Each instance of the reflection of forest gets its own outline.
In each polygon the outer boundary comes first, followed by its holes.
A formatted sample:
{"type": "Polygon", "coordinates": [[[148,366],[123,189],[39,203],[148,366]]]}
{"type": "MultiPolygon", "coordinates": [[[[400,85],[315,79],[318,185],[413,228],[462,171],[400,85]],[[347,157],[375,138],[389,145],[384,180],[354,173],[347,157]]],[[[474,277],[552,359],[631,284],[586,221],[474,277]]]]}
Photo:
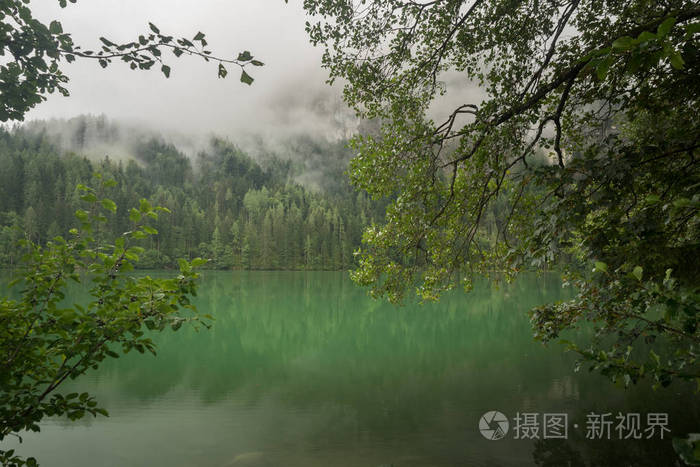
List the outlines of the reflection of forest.
{"type": "Polygon", "coordinates": [[[137,354],[106,362],[98,372],[79,381],[79,389],[93,392],[106,407],[128,407],[129,412],[147,410],[165,400],[176,408],[186,398],[186,408],[197,407],[202,414],[214,411],[223,420],[251,417],[242,407],[257,411],[250,423],[257,423],[268,414],[279,423],[280,413],[310,414],[313,420],[304,425],[299,417],[287,423],[303,424],[292,444],[311,442],[313,446],[366,447],[362,438],[398,445],[388,449],[398,453],[412,444],[412,452],[453,465],[475,448],[481,452],[480,458],[531,458],[541,465],[661,465],[674,457],[669,442],[627,441],[621,443],[585,440],[585,429],[572,431],[568,441],[552,440],[535,443],[509,439],[486,445],[476,430],[477,418],[487,410],[498,409],[512,418],[517,412],[568,412],[570,421],[584,427],[588,412],[668,412],[675,434],[698,430],[699,408],[686,406],[693,397],[676,397],[679,392],[691,391],[678,385],[656,393],[638,388],[619,390],[598,375],[572,372],[574,358],[555,345],[546,349],[532,339],[526,311],[535,305],[567,297],[555,275],[523,276],[514,284],[495,287],[482,282],[468,295],[458,292],[446,295],[439,304],[409,304],[399,308],[371,300],[342,273],[254,272],[205,272],[196,302],[201,312],[212,314],[216,320],[211,330],[167,332],[157,335],[158,355],[155,359],[137,354]]]}
{"type": "MultiPolygon", "coordinates": [[[[374,392],[383,393],[392,388],[418,396],[423,389],[436,393],[454,389],[455,393],[469,392],[470,388],[492,394],[488,381],[498,388],[503,380],[502,370],[509,367],[508,378],[530,381],[550,381],[571,360],[546,351],[531,342],[525,310],[561,292],[554,281],[522,281],[512,286],[479,288],[470,295],[451,294],[445,297],[440,304],[410,305],[398,308],[370,300],[341,273],[240,272],[236,273],[206,273],[197,302],[200,310],[217,318],[211,331],[167,333],[157,336],[159,346],[157,367],[150,359],[136,357],[106,365],[100,372],[100,380],[113,382],[133,398],[156,397],[178,384],[198,389],[205,401],[215,401],[243,388],[260,386],[298,404],[313,403],[324,397],[350,402],[355,398],[372,399],[374,392]],[[550,365],[540,365],[537,358],[523,360],[530,365],[517,365],[529,351],[550,359],[550,365]],[[159,382],[144,389],[143,379],[159,382]]],[[[557,382],[554,389],[545,388],[543,396],[550,397],[567,386],[557,382]]],[[[250,397],[262,392],[256,389],[250,397]]]]}

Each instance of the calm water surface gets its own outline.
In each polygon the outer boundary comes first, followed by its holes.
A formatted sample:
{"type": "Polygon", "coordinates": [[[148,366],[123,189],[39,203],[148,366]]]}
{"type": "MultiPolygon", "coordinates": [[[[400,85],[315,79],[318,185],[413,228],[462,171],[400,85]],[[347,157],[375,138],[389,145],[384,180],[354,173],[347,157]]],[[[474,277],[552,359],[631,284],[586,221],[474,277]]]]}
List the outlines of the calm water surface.
{"type": "MultiPolygon", "coordinates": [[[[560,345],[543,346],[532,339],[526,312],[531,306],[568,297],[555,276],[524,276],[514,284],[497,288],[482,282],[471,294],[453,293],[437,304],[396,307],[371,300],[341,272],[205,272],[197,302],[200,311],[215,316],[214,328],[197,332],[189,329],[157,335],[158,357],[136,354],[105,362],[99,370],[85,375],[72,389],[93,393],[111,417],[87,418],[75,423],[61,418],[45,420],[40,434],[27,434],[21,446],[9,439],[3,446],[38,458],[42,466],[371,466],[599,466],[676,466],[668,435],[664,439],[612,441],[586,439],[586,413],[637,413],[668,412],[672,435],[700,431],[700,409],[691,388],[677,385],[655,392],[641,388],[618,389],[596,374],[572,372],[574,356],[563,353],[560,345]],[[518,412],[567,413],[569,424],[568,439],[514,440],[512,419],[518,412]],[[505,413],[511,420],[511,430],[503,440],[486,440],[477,429],[480,416],[491,409],[505,413]]],[[[73,291],[77,300],[84,291],[73,291]]]]}

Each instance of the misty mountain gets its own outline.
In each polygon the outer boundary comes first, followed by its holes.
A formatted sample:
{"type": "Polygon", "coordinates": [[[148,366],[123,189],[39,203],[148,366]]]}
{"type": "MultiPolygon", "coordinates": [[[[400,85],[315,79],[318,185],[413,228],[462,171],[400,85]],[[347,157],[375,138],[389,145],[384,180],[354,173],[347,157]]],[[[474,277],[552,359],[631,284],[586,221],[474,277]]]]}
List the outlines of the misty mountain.
{"type": "Polygon", "coordinates": [[[78,184],[94,186],[100,182],[92,176],[96,171],[117,184],[103,193],[118,204],[118,210],[101,233],[108,238],[130,229],[129,211],[142,197],[171,211],[153,223],[160,233],[144,242],[143,267],[173,267],[175,258],[200,256],[212,259],[211,265],[218,268],[275,269],[346,269],[353,263],[353,251],[359,246],[363,227],[383,216],[383,206],[352,190],[343,173],[350,156],[344,141],[327,141],[301,136],[289,140],[287,146],[265,144],[261,139],[253,155],[225,138],[210,137],[206,144],[194,143],[183,146],[198,150],[187,153],[179,145],[183,138],[169,140],[156,132],[112,122],[104,117],[81,116],[74,119],[37,122],[0,131],[0,239],[0,264],[14,264],[17,259],[16,239],[24,238],[43,244],[58,235],[66,236],[75,222],[72,214],[84,204],[76,190],[78,184]],[[100,157],[100,149],[109,150],[100,157]]]}

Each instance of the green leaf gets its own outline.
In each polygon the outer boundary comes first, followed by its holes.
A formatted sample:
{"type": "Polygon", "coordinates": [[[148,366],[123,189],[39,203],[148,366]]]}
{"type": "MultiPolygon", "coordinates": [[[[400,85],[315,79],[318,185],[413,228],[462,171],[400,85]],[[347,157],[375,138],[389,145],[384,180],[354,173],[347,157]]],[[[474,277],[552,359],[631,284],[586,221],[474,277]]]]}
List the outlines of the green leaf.
{"type": "Polygon", "coordinates": [[[657,29],[657,34],[661,39],[667,36],[675,24],[676,20],[674,17],[668,17],[665,21],[661,23],[657,29]]]}
{"type": "Polygon", "coordinates": [[[192,267],[198,267],[206,265],[208,262],[208,260],[197,257],[198,258],[193,259],[191,262],[192,267]]]}
{"type": "Polygon", "coordinates": [[[608,272],[608,268],[606,263],[599,261],[597,261],[593,264],[595,264],[595,271],[599,271],[607,273],[608,272]]]}
{"type": "Polygon", "coordinates": [[[148,23],[150,28],[154,33],[159,34],[160,32],[160,30],[152,23],[150,22],[148,23]]]}
{"type": "Polygon", "coordinates": [[[254,66],[264,66],[264,63],[260,61],[256,60],[252,60],[250,63],[254,66]]]}
{"type": "Polygon", "coordinates": [[[690,38],[691,36],[695,34],[700,33],[700,23],[691,23],[693,24],[689,24],[685,27],[686,33],[686,37],[690,38]]]}
{"type": "Polygon", "coordinates": [[[62,26],[60,22],[55,20],[50,22],[49,31],[52,34],[57,35],[63,33],[63,31],[62,26]]]}
{"type": "Polygon", "coordinates": [[[139,256],[136,254],[129,251],[128,251],[124,253],[125,258],[129,260],[134,262],[138,262],[139,260],[139,256]]]}
{"type": "Polygon", "coordinates": [[[685,61],[683,59],[681,55],[678,51],[673,51],[669,56],[670,62],[673,68],[677,69],[679,70],[684,68],[685,61]]]}
{"type": "Polygon", "coordinates": [[[150,203],[146,199],[142,198],[139,202],[140,204],[139,208],[140,212],[145,213],[149,212],[152,208],[150,203]]]}
{"type": "Polygon", "coordinates": [[[145,250],[143,247],[135,246],[128,248],[128,251],[137,254],[142,254],[145,250]]]}
{"type": "Polygon", "coordinates": [[[81,200],[86,201],[84,202],[92,203],[96,201],[98,199],[97,198],[93,193],[89,192],[87,192],[87,193],[81,196],[81,200]]]}
{"type": "Polygon", "coordinates": [[[224,78],[227,76],[228,72],[224,65],[220,63],[218,67],[218,77],[220,78],[224,78]]]}
{"type": "Polygon", "coordinates": [[[685,465],[692,466],[700,466],[700,433],[689,433],[686,437],[680,438],[674,437],[672,440],[672,444],[673,448],[685,465]]]}
{"type": "Polygon", "coordinates": [[[164,64],[163,64],[161,68],[162,73],[164,74],[166,78],[169,78],[171,69],[170,67],[164,64]]]}
{"type": "Polygon", "coordinates": [[[608,55],[596,68],[596,74],[599,80],[604,80],[610,68],[614,61],[613,55],[608,55]]]}
{"type": "Polygon", "coordinates": [[[239,53],[238,57],[237,58],[238,61],[249,61],[253,59],[253,57],[250,52],[246,50],[246,51],[239,53]]]}
{"type": "Polygon", "coordinates": [[[179,267],[182,272],[190,272],[192,268],[191,267],[190,263],[188,263],[185,259],[179,258],[177,259],[179,267]]]}
{"type": "Polygon", "coordinates": [[[638,36],[637,40],[640,42],[647,42],[658,39],[657,35],[649,31],[644,31],[638,36]]]}
{"type": "Polygon", "coordinates": [[[78,209],[75,213],[75,217],[81,221],[83,222],[87,222],[88,218],[88,214],[86,211],[78,209]]]}
{"type": "Polygon", "coordinates": [[[100,37],[99,40],[106,46],[110,47],[114,47],[117,45],[104,37],[100,37]]]}
{"type": "Polygon", "coordinates": [[[628,36],[624,36],[617,39],[613,42],[612,46],[614,49],[627,50],[633,47],[635,42],[633,38],[628,36]]]}
{"type": "Polygon", "coordinates": [[[117,206],[115,202],[109,199],[102,199],[101,203],[104,209],[108,210],[114,213],[117,209],[117,206]]]}
{"type": "Polygon", "coordinates": [[[643,272],[643,268],[639,266],[637,266],[633,269],[632,274],[638,281],[641,281],[642,280],[643,272]]]}
{"type": "Polygon", "coordinates": [[[141,213],[135,208],[131,208],[130,210],[129,219],[133,222],[139,222],[141,219],[141,213]]]}
{"type": "Polygon", "coordinates": [[[686,198],[679,198],[673,201],[673,206],[678,209],[680,209],[688,207],[692,204],[691,203],[690,199],[686,198]]]}
{"type": "Polygon", "coordinates": [[[640,54],[636,53],[637,54],[633,54],[628,63],[629,64],[628,73],[631,74],[635,74],[639,69],[642,63],[642,58],[643,58],[640,54]]]}
{"type": "Polygon", "coordinates": [[[251,76],[247,74],[245,70],[242,70],[241,74],[240,81],[248,85],[250,85],[252,84],[254,80],[251,76]]]}
{"type": "Polygon", "coordinates": [[[649,354],[652,359],[656,364],[658,366],[660,366],[660,359],[659,355],[655,353],[653,349],[651,349],[649,354]]]}
{"type": "Polygon", "coordinates": [[[200,41],[204,40],[205,36],[205,34],[201,32],[199,32],[194,36],[193,40],[196,41],[200,41]]]}

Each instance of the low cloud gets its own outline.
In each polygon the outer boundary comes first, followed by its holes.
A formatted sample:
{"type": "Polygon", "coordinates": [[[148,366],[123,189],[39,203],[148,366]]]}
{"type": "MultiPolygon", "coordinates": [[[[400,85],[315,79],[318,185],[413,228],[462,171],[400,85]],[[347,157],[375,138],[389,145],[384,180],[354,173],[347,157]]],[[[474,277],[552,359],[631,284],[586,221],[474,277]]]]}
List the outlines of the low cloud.
{"type": "Polygon", "coordinates": [[[118,60],[103,71],[96,62],[82,60],[63,66],[69,78],[70,98],[54,95],[27,115],[29,119],[69,118],[82,114],[105,114],[114,119],[176,132],[194,134],[220,134],[235,138],[244,134],[281,135],[303,132],[326,136],[336,131],[337,122],[329,121],[327,110],[340,103],[340,88],[330,88],[325,82],[326,72],[320,68],[321,49],[314,49],[309,43],[304,29],[305,15],[300,5],[286,4],[281,0],[190,0],[155,0],[148,2],[132,0],[95,0],[59,8],[57,2],[40,2],[36,0],[30,4],[38,17],[44,21],[59,19],[79,44],[87,48],[99,46],[98,38],[103,35],[115,41],[130,41],[148,29],[148,21],[155,22],[164,33],[191,37],[201,30],[207,34],[210,46],[215,54],[232,57],[242,50],[249,50],[266,65],[249,71],[256,81],[250,87],[238,81],[239,72],[234,66],[226,80],[216,78],[216,65],[191,57],[176,58],[167,52],[164,59],[172,68],[171,79],[165,79],[159,71],[132,71],[118,60]]]}

